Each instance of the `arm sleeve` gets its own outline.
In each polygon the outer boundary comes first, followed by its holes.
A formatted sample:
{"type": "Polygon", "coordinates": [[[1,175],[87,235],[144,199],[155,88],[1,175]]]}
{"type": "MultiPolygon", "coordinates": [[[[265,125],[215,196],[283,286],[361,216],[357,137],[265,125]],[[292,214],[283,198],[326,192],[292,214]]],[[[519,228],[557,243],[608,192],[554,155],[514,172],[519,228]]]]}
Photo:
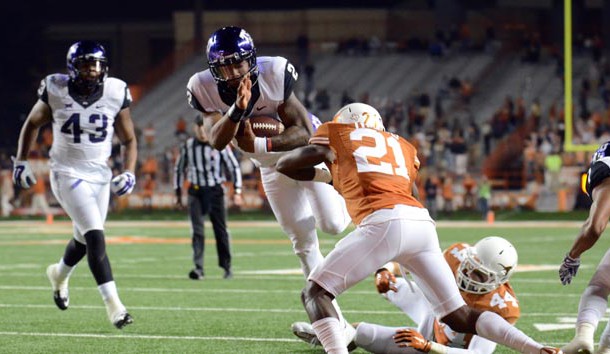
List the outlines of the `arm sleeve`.
{"type": "Polygon", "coordinates": [[[330,144],[329,135],[329,124],[325,123],[318,127],[318,128],[314,134],[309,140],[309,144],[313,144],[324,145],[328,146],[330,144]]]}
{"type": "Polygon", "coordinates": [[[238,162],[231,148],[228,145],[221,153],[222,159],[227,168],[230,172],[231,176],[231,180],[233,181],[235,191],[241,191],[242,187],[242,179],[241,170],[238,162]]]}
{"type": "Polygon", "coordinates": [[[186,143],[181,146],[179,157],[176,162],[174,170],[174,177],[173,182],[174,190],[179,193],[183,184],[184,177],[183,173],[184,173],[187,155],[186,157],[186,143]]]}

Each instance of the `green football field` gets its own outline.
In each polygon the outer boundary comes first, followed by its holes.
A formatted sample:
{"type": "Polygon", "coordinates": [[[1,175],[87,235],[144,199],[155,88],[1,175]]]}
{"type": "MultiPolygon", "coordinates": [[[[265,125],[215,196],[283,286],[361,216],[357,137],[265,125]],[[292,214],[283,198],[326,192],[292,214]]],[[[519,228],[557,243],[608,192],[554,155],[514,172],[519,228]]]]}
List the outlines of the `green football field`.
{"type": "MultiPolygon", "coordinates": [[[[295,338],[290,331],[291,322],[308,320],[300,302],[300,291],[304,283],[289,241],[274,222],[230,222],[233,252],[234,279],[222,280],[222,271],[218,266],[212,231],[206,228],[206,278],[201,281],[192,281],[186,276],[191,267],[190,229],[187,222],[135,222],[114,221],[107,224],[108,252],[121,298],[134,318],[135,323],[121,331],[115,329],[107,319],[103,304],[85,260],[77,268],[70,281],[70,309],[62,312],[55,307],[45,271],[47,265],[58,261],[72,232],[68,222],[56,222],[52,225],[34,221],[0,222],[0,353],[322,353],[321,347],[311,347],[295,338]]],[[[517,326],[534,338],[549,345],[561,346],[571,339],[580,295],[600,259],[610,244],[607,238],[602,238],[595,248],[586,253],[578,276],[570,286],[562,287],[558,280],[557,268],[579,229],[580,222],[546,223],[542,222],[496,223],[493,227],[477,222],[440,222],[438,230],[443,248],[457,241],[472,243],[486,235],[500,235],[510,240],[518,249],[520,268],[511,280],[521,305],[522,316],[517,326]]],[[[364,321],[398,326],[410,323],[406,317],[376,293],[371,277],[338,298],[346,319],[353,322],[364,321]]],[[[339,238],[320,234],[322,253],[328,253],[339,238]]],[[[497,353],[511,353],[506,348],[498,348],[497,353]]],[[[605,318],[598,330],[598,336],[605,325],[605,318]]]]}

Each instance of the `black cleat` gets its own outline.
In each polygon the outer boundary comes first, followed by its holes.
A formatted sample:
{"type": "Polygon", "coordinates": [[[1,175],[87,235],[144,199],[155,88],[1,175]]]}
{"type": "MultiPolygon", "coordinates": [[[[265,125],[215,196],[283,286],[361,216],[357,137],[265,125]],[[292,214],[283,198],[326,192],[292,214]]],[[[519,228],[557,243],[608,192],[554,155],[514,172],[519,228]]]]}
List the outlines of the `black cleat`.
{"type": "Polygon", "coordinates": [[[194,269],[190,271],[188,275],[190,279],[195,280],[202,280],[204,277],[203,271],[199,269],[194,269]]]}
{"type": "Polygon", "coordinates": [[[68,298],[67,293],[66,291],[66,296],[64,297],[61,296],[60,291],[54,291],[53,294],[53,298],[56,305],[60,310],[65,310],[68,308],[69,300],[69,296],[68,298]]]}
{"type": "Polygon", "coordinates": [[[233,274],[231,270],[225,270],[225,272],[223,276],[224,279],[231,279],[233,278],[233,274]]]}
{"type": "Polygon", "coordinates": [[[53,298],[55,303],[58,308],[62,310],[66,310],[69,305],[69,301],[68,280],[67,278],[62,281],[58,280],[57,272],[56,270],[57,264],[52,264],[47,267],[46,273],[49,280],[52,286],[53,292],[53,298]]]}
{"type": "Polygon", "coordinates": [[[118,317],[113,323],[114,325],[117,329],[121,329],[126,326],[133,323],[133,319],[131,315],[129,313],[125,312],[119,316],[118,317]]]}

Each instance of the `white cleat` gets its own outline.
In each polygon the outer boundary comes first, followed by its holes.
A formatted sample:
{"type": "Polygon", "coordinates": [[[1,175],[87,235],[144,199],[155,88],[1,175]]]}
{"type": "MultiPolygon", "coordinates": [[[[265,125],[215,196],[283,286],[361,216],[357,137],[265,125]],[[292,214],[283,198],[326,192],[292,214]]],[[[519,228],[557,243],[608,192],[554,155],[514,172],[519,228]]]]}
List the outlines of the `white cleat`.
{"type": "Polygon", "coordinates": [[[52,286],[53,292],[53,298],[55,303],[59,309],[64,310],[68,309],[69,303],[68,278],[67,278],[62,281],[58,280],[57,264],[52,264],[47,267],[46,272],[48,278],[52,286]]]}
{"type": "Polygon", "coordinates": [[[572,341],[562,348],[563,353],[568,354],[594,354],[594,342],[588,342],[585,340],[578,338],[573,338],[572,341]]]}
{"type": "Polygon", "coordinates": [[[307,322],[294,322],[291,326],[291,330],[295,336],[312,346],[321,346],[321,344],[317,337],[313,328],[311,324],[307,322]]]}
{"type": "MultiPolygon", "coordinates": [[[[310,323],[306,322],[294,322],[291,326],[291,330],[295,336],[312,346],[320,346],[322,345],[314,331],[313,327],[310,323]]],[[[345,341],[348,345],[347,348],[350,352],[356,349],[357,347],[353,341],[356,333],[356,329],[350,324],[347,322],[343,332],[345,337],[345,341]]]]}

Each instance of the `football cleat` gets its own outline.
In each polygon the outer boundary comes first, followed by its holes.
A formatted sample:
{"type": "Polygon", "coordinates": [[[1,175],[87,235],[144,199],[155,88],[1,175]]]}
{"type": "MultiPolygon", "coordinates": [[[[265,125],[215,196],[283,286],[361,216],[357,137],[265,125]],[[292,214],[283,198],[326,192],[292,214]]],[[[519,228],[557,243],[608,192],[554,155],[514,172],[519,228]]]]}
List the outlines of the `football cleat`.
{"type": "Polygon", "coordinates": [[[52,264],[47,267],[46,273],[49,280],[52,286],[53,292],[53,298],[55,303],[60,310],[65,310],[68,308],[69,304],[68,277],[62,281],[58,279],[59,277],[57,273],[57,264],[52,264]]]}
{"type": "Polygon", "coordinates": [[[293,334],[303,341],[313,346],[321,346],[321,344],[317,337],[313,328],[311,324],[306,322],[295,322],[291,325],[291,329],[293,334]]]}
{"type": "Polygon", "coordinates": [[[133,323],[133,319],[131,315],[127,312],[123,312],[116,316],[113,321],[113,325],[118,329],[121,329],[126,326],[133,323]]]}
{"type": "Polygon", "coordinates": [[[204,274],[202,270],[198,269],[194,269],[190,271],[188,275],[190,279],[195,280],[201,280],[204,278],[204,274]]]}
{"type": "Polygon", "coordinates": [[[594,342],[588,342],[580,338],[575,338],[561,349],[566,354],[594,354],[594,342]]]}
{"type": "Polygon", "coordinates": [[[546,346],[540,349],[540,354],[563,354],[563,353],[562,349],[553,347],[546,346]]]}
{"type": "MultiPolygon", "coordinates": [[[[306,322],[294,322],[291,327],[293,334],[303,341],[313,346],[322,346],[311,324],[306,322]]],[[[347,348],[349,352],[355,350],[358,346],[353,342],[356,332],[355,328],[351,324],[346,324],[344,331],[345,339],[348,344],[347,348]]]]}

